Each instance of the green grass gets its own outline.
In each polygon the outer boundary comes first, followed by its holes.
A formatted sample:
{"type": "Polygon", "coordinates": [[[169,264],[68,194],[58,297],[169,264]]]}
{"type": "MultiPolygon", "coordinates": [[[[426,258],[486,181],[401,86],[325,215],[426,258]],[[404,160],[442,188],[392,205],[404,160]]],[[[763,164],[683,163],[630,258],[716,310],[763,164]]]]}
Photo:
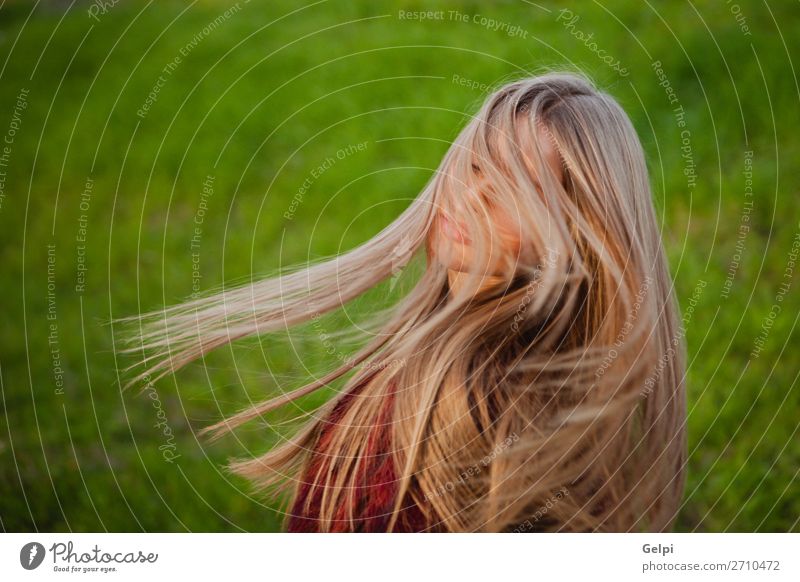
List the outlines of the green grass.
{"type": "Polygon", "coordinates": [[[227,458],[264,452],[279,436],[256,424],[212,445],[197,440],[197,429],[278,389],[296,386],[333,362],[311,328],[222,350],[157,385],[159,402],[175,440],[170,442],[156,426],[158,412],[149,396],[119,391],[116,368],[127,363],[114,356],[112,319],[176,302],[192,293],[191,239],[205,176],[215,177],[202,228],[200,264],[203,290],[351,247],[389,223],[421,189],[466,118],[486,95],[454,82],[454,75],[490,86],[546,66],[578,66],[619,99],[631,116],[645,145],[678,297],[685,309],[699,282],[705,282],[688,325],[690,462],[686,498],[676,529],[710,531],[797,531],[800,512],[796,330],[800,301],[794,274],[784,277],[793,239],[797,234],[798,84],[792,67],[797,61],[800,14],[789,3],[738,2],[752,35],[744,35],[726,3],[657,3],[660,14],[634,2],[587,3],[575,25],[630,71],[622,78],[565,28],[554,5],[546,11],[524,2],[323,2],[300,10],[291,2],[243,2],[166,75],[162,71],[196,35],[224,12],[224,2],[123,2],[92,21],[84,2],[64,16],[64,2],[43,2],[29,18],[29,3],[11,1],[0,10],[0,134],[6,135],[21,88],[29,91],[7,165],[0,216],[2,274],[0,345],[3,413],[0,422],[0,517],[4,530],[217,531],[272,531],[279,528],[278,504],[250,495],[247,484],[221,470],[227,458]],[[696,187],[688,189],[676,119],[650,64],[659,59],[685,111],[698,178],[696,187]],[[453,10],[522,26],[526,38],[451,19],[423,22],[399,19],[399,10],[453,10]],[[744,202],[744,156],[753,150],[754,203],[740,263],[727,296],[722,292],[735,251],[744,202]],[[48,325],[48,244],[55,244],[54,293],[64,392],[56,393],[48,325]],[[283,216],[311,171],[342,147],[367,141],[366,149],[338,161],[312,183],[290,221],[283,216]],[[784,281],[791,284],[757,359],[749,355],[784,281]],[[86,289],[76,292],[81,214],[86,215],[86,289]],[[161,74],[166,79],[144,120],[136,115],[161,74]],[[158,448],[171,442],[180,458],[168,464],[158,448]],[[94,181],[88,208],[81,208],[81,194],[89,177],[94,181]]]}

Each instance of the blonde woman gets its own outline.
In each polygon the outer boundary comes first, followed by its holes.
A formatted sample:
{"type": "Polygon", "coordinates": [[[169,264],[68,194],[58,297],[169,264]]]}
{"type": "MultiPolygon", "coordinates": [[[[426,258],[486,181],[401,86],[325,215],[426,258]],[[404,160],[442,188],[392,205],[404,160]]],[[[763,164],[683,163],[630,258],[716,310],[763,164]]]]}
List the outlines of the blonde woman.
{"type": "Polygon", "coordinates": [[[232,469],[262,487],[280,486],[292,494],[286,525],[290,531],[429,531],[433,532],[572,531],[661,531],[669,528],[679,509],[686,452],[683,336],[653,207],[643,151],[631,122],[617,103],[578,74],[552,73],[512,82],[492,94],[455,140],[429,184],[400,217],[368,242],[332,260],[144,316],[131,351],[145,350],[143,377],[159,378],[233,340],[297,325],[335,310],[393,275],[419,251],[425,253],[426,268],[414,287],[393,309],[354,357],[319,380],[247,409],[206,429],[215,437],[323,387],[352,371],[346,386],[293,437],[260,457],[234,462],[232,469]]]}

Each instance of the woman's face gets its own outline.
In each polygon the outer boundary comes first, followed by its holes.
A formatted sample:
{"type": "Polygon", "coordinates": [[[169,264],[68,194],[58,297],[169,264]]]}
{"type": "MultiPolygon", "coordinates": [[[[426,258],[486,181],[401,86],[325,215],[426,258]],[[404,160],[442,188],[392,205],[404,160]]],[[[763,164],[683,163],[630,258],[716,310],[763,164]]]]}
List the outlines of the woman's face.
{"type": "MultiPolygon", "coordinates": [[[[513,270],[514,264],[518,259],[521,248],[520,233],[525,232],[525,225],[520,224],[518,216],[511,216],[491,203],[492,189],[482,176],[479,165],[475,165],[475,182],[485,203],[481,204],[476,202],[468,195],[459,196],[457,191],[452,205],[454,209],[450,213],[441,208],[437,213],[429,242],[429,249],[435,260],[451,271],[462,273],[476,270],[486,276],[500,276],[513,270]],[[493,239],[488,232],[484,235],[494,246],[486,256],[478,257],[473,245],[474,233],[470,233],[467,222],[462,215],[464,204],[473,204],[476,216],[485,220],[486,227],[492,229],[493,239]]],[[[561,161],[546,129],[540,126],[537,132],[536,138],[548,164],[559,180],[563,183],[563,171],[561,161]]],[[[539,179],[534,170],[533,178],[538,183],[539,179]]]]}

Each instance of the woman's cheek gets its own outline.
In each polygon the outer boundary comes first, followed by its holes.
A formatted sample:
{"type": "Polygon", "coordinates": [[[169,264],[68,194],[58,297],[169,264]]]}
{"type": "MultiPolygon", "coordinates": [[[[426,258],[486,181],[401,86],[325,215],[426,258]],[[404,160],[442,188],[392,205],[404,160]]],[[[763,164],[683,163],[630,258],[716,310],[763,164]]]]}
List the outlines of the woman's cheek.
{"type": "Polygon", "coordinates": [[[500,275],[514,271],[514,267],[520,261],[520,244],[519,227],[516,222],[497,216],[494,221],[495,234],[494,241],[494,247],[489,249],[489,256],[481,257],[475,256],[475,251],[467,242],[460,242],[444,234],[437,224],[429,235],[429,258],[436,261],[447,269],[463,272],[474,270],[495,275],[500,275]]]}

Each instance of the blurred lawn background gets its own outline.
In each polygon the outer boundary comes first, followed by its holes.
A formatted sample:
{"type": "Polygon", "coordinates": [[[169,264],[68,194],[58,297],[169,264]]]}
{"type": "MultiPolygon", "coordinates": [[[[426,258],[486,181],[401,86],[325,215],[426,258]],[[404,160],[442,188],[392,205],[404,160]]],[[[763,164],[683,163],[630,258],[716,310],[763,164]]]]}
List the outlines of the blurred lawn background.
{"type": "MultiPolygon", "coordinates": [[[[800,512],[797,364],[798,282],[792,279],[792,244],[798,234],[798,82],[795,74],[800,18],[795,2],[582,3],[571,26],[558,5],[547,2],[262,2],[120,2],[103,10],[88,2],[5,2],[0,9],[0,134],[13,137],[4,167],[0,227],[3,290],[0,294],[0,370],[3,412],[0,422],[0,517],[4,531],[272,531],[280,529],[280,507],[221,469],[228,458],[261,453],[277,440],[291,412],[271,416],[279,431],[257,423],[211,445],[195,437],[197,430],[256,399],[302,384],[348,350],[342,343],[331,356],[317,327],[220,350],[156,386],[157,393],[120,392],[116,368],[131,363],[115,355],[112,319],[178,302],[193,292],[193,272],[205,290],[272,272],[276,268],[339,252],[370,238],[397,216],[428,180],[455,135],[492,86],[547,66],[579,67],[619,100],[634,120],[648,154],[656,200],[681,305],[687,315],[690,461],[685,501],[676,529],[683,531],[797,531],[800,512]],[[697,186],[688,186],[680,130],[652,61],[659,61],[685,112],[697,186]],[[404,18],[400,11],[444,10],[444,19],[421,21],[404,18]],[[745,198],[745,152],[753,151],[753,198],[745,198]],[[626,67],[627,77],[605,64],[592,49],[592,42],[626,67]],[[56,386],[55,348],[63,371],[63,390],[56,386]],[[339,149],[366,142],[363,150],[337,157],[339,149]],[[202,220],[198,249],[191,246],[198,215],[202,220]],[[330,157],[336,161],[315,178],[312,173],[330,157]],[[79,264],[84,264],[85,288],[77,289],[79,264]],[[292,201],[308,179],[311,184],[293,208],[292,201]],[[48,245],[54,245],[53,264],[48,281],[48,245]],[[211,176],[213,195],[203,197],[203,185],[211,176]],[[481,17],[509,25],[495,31],[481,17]],[[159,88],[147,111],[142,111],[153,88],[159,88]]],[[[366,309],[388,299],[385,287],[358,304],[366,309]]],[[[333,330],[341,314],[325,322],[333,330]]]]}

